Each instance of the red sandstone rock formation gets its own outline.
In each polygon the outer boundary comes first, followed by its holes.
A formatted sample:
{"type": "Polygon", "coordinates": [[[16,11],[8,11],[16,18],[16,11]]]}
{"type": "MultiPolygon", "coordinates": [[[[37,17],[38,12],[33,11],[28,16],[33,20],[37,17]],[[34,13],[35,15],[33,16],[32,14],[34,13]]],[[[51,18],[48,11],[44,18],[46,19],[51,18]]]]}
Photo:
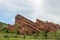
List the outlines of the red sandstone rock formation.
{"type": "Polygon", "coordinates": [[[12,25],[8,24],[8,30],[13,31],[15,29],[14,25],[12,25]]]}
{"type": "Polygon", "coordinates": [[[38,29],[36,25],[35,26],[34,22],[31,21],[18,14],[15,18],[15,25],[19,25],[21,30],[22,31],[29,34],[33,32],[34,31],[35,32],[39,32],[41,30],[39,29],[38,29]],[[23,31],[23,29],[24,29],[24,30],[23,31]]]}
{"type": "Polygon", "coordinates": [[[30,34],[34,32],[38,32],[42,30],[44,30],[48,32],[52,32],[57,30],[57,28],[60,28],[60,25],[50,22],[45,22],[38,19],[37,18],[36,22],[33,22],[26,18],[18,14],[17,14],[15,18],[15,25],[14,26],[10,25],[8,25],[8,29],[11,30],[12,30],[16,27],[18,27],[18,31],[22,34],[30,34]]]}

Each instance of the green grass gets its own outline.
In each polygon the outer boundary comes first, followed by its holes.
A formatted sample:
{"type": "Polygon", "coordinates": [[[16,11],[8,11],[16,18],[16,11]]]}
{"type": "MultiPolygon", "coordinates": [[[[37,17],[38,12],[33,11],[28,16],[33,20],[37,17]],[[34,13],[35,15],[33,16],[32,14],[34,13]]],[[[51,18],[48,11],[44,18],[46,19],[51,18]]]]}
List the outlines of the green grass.
{"type": "Polygon", "coordinates": [[[46,34],[44,32],[40,32],[39,35],[36,34],[34,34],[30,36],[27,36],[27,35],[19,35],[14,33],[4,33],[4,32],[0,32],[0,40],[60,40],[60,36],[59,35],[60,35],[60,33],[57,36],[55,32],[52,32],[52,33],[48,33],[48,35],[47,38],[43,35],[46,34]],[[58,38],[59,37],[59,38],[58,38]]]}
{"type": "MultiPolygon", "coordinates": [[[[0,40],[56,40],[58,39],[52,38],[50,39],[50,37],[46,39],[44,39],[42,35],[38,36],[34,35],[30,36],[24,35],[20,35],[9,33],[0,33],[0,37],[1,35],[0,40]],[[7,35],[7,36],[9,37],[5,38],[3,37],[7,35]],[[25,36],[25,37],[24,38],[24,36],[25,36]]],[[[49,36],[53,36],[54,37],[54,35],[47,35],[49,36]]]]}
{"type": "Polygon", "coordinates": [[[55,39],[32,39],[22,38],[24,39],[20,38],[0,38],[0,40],[57,40],[55,39]]]}

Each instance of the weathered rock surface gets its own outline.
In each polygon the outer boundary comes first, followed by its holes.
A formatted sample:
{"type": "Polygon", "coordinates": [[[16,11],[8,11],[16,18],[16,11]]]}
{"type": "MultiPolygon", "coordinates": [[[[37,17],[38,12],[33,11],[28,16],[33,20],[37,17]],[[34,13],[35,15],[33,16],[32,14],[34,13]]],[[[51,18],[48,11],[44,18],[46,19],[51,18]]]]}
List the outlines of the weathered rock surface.
{"type": "Polygon", "coordinates": [[[32,22],[32,21],[18,14],[17,14],[15,18],[15,24],[13,25],[8,25],[8,29],[13,31],[13,29],[17,27],[19,32],[22,34],[24,34],[28,35],[32,33],[39,32],[42,30],[44,30],[48,32],[52,32],[56,31],[59,27],[60,29],[60,25],[50,22],[45,22],[38,19],[36,19],[36,22],[32,22]]]}

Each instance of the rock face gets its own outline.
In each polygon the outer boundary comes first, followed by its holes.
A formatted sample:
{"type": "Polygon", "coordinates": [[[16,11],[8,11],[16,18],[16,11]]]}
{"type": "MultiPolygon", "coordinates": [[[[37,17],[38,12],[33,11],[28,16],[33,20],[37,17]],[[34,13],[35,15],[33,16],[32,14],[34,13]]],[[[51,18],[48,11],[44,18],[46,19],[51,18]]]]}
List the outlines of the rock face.
{"type": "Polygon", "coordinates": [[[13,31],[15,27],[16,28],[17,27],[20,34],[24,34],[28,35],[32,33],[39,32],[42,30],[44,30],[48,32],[53,32],[57,30],[59,27],[60,29],[60,25],[50,22],[45,22],[38,19],[36,19],[36,22],[32,22],[32,21],[18,14],[17,14],[15,18],[15,24],[13,25],[8,25],[8,29],[13,31]]]}
{"type": "Polygon", "coordinates": [[[9,30],[11,31],[15,29],[14,25],[12,25],[8,24],[8,30],[9,30]]]}
{"type": "Polygon", "coordinates": [[[39,29],[38,29],[36,25],[35,26],[34,22],[31,21],[22,16],[18,14],[15,18],[15,25],[18,25],[19,26],[19,30],[21,33],[22,31],[24,35],[26,33],[27,34],[31,34],[33,32],[39,32],[41,30],[39,29]]]}

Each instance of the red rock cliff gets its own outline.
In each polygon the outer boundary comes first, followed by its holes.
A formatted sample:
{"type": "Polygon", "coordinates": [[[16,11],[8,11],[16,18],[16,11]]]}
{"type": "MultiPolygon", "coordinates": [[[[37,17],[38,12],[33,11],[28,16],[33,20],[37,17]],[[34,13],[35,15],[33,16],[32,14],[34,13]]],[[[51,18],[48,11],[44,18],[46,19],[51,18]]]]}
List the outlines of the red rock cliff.
{"type": "Polygon", "coordinates": [[[8,25],[8,29],[11,30],[15,29],[14,28],[14,27],[18,27],[18,31],[22,34],[30,34],[34,32],[38,32],[42,30],[44,30],[48,32],[52,32],[57,30],[57,28],[60,28],[60,25],[50,22],[45,22],[38,19],[37,18],[36,22],[32,22],[32,21],[18,14],[17,14],[15,18],[15,24],[13,25],[16,25],[12,27],[12,25],[8,25]]]}

